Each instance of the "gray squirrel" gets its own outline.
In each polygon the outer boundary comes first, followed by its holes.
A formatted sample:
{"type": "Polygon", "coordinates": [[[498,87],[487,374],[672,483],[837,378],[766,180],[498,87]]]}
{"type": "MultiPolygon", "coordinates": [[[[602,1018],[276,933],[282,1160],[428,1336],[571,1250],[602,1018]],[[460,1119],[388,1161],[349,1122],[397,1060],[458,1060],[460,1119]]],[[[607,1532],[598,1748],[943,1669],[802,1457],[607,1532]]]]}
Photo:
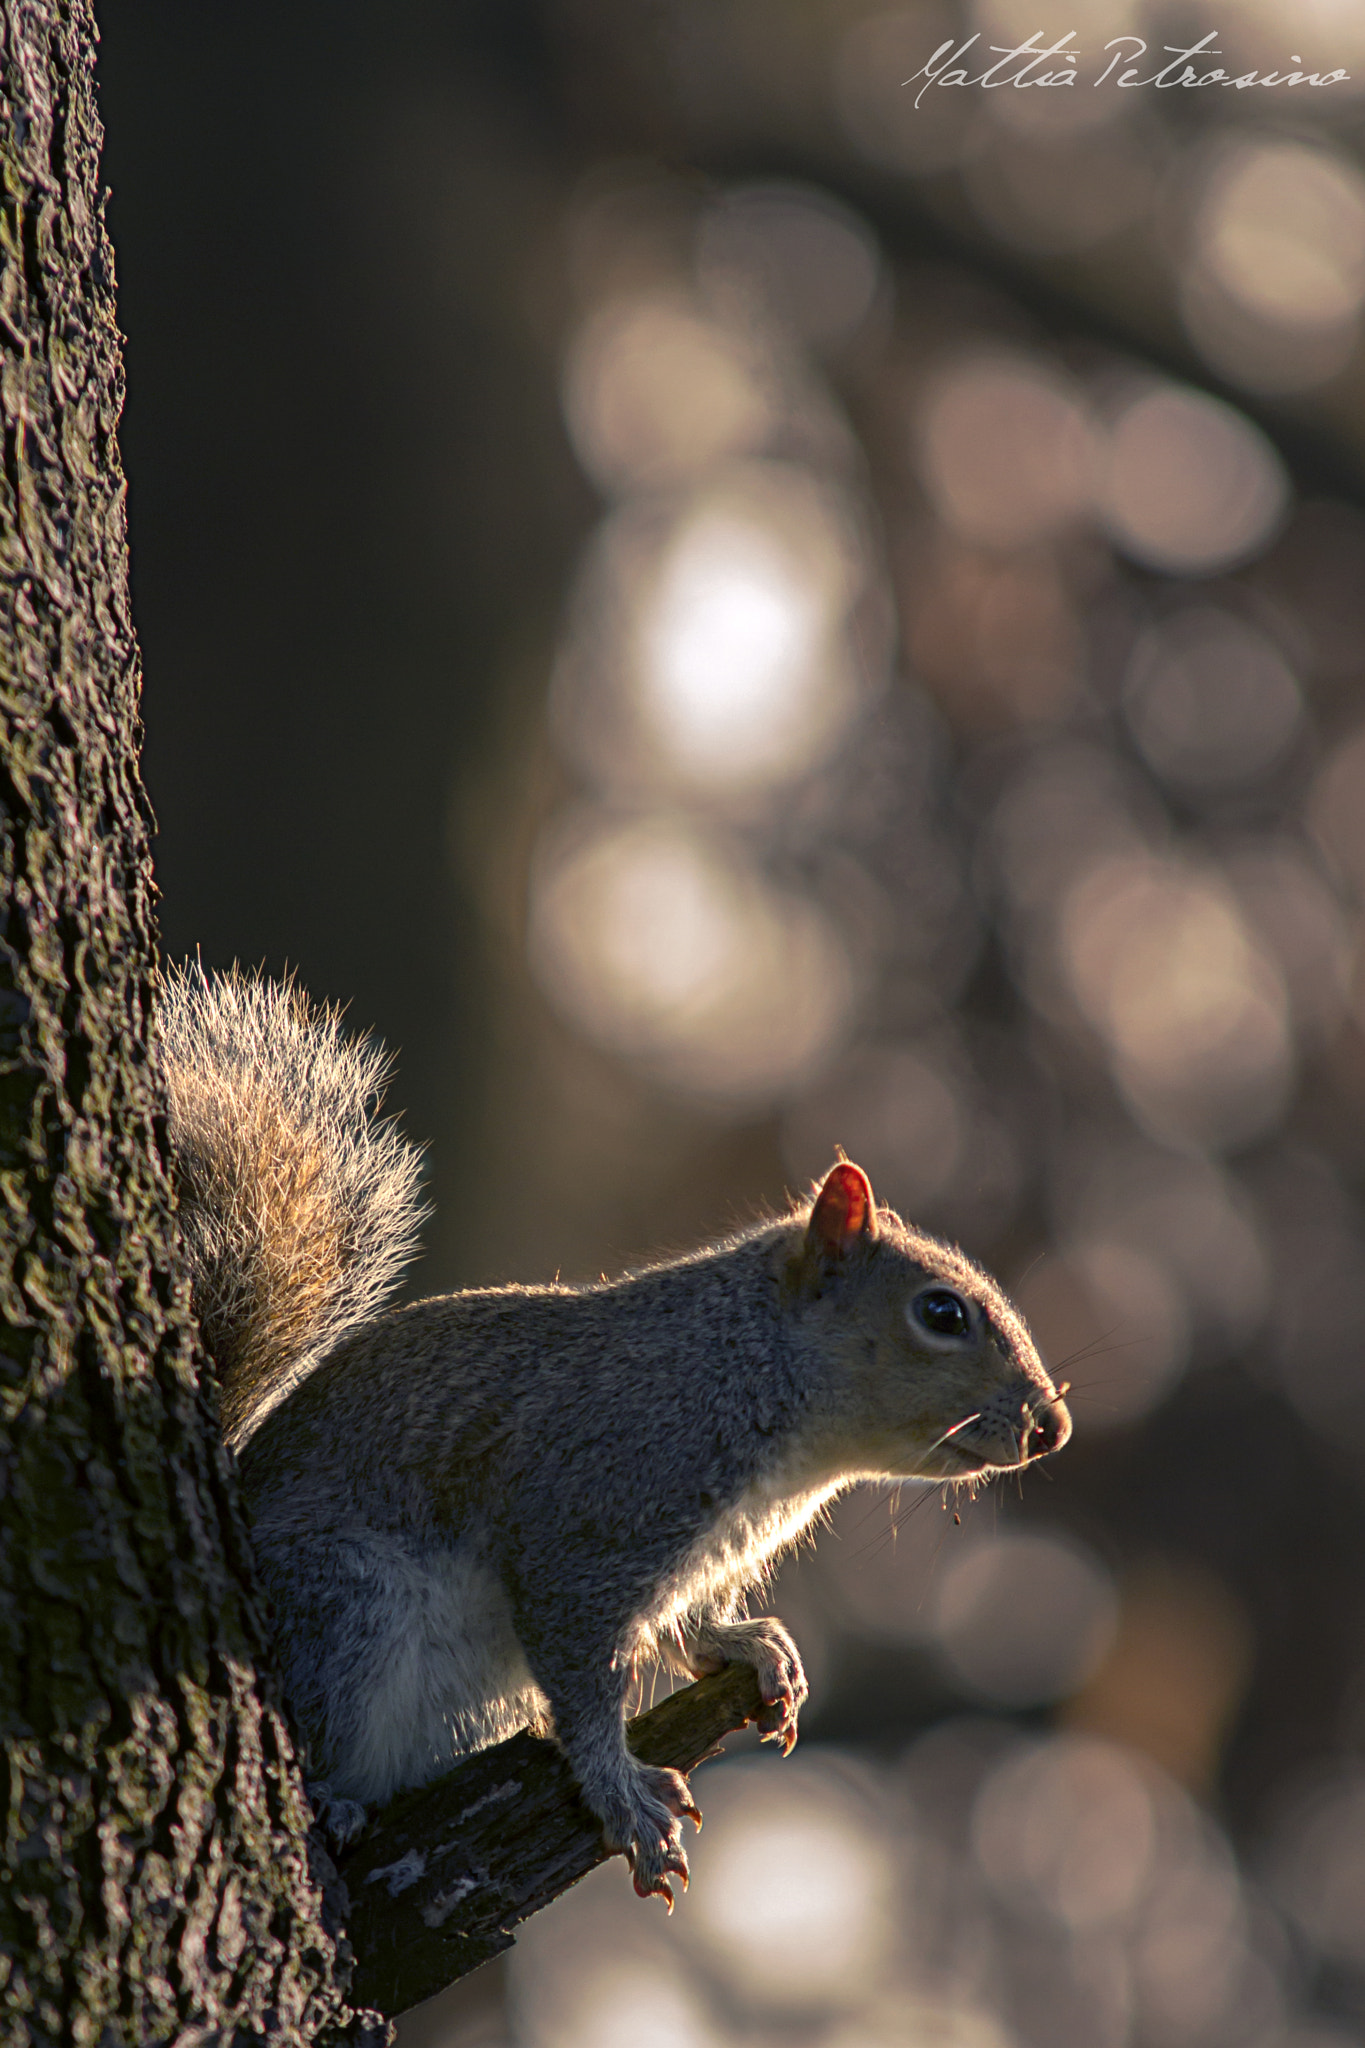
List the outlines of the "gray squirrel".
{"type": "Polygon", "coordinates": [[[626,1853],[637,1893],[673,1899],[669,1879],[687,1880],[681,1818],[701,1820],[682,1774],[639,1764],[625,1746],[624,1707],[633,1670],[651,1656],[696,1676],[734,1660],[754,1666],[765,1704],[761,1730],[790,1751],[807,1688],[798,1649],[778,1619],[747,1616],[744,1597],[837,1494],[864,1478],[975,1482],[1059,1448],[1071,1421],[1016,1309],[970,1259],[877,1208],[864,1172],[841,1157],[811,1201],[692,1255],[589,1286],[505,1286],[385,1307],[422,1224],[419,1154],[377,1113],[388,1061],[291,986],[189,969],[168,976],[158,1018],[171,1147],[197,1315],[219,1377],[221,1426],[237,1454],[260,1568],[274,1604],[281,1669],[294,1715],[345,1828],[373,1806],[529,1724],[556,1735],[611,1848],[626,1853]]]}

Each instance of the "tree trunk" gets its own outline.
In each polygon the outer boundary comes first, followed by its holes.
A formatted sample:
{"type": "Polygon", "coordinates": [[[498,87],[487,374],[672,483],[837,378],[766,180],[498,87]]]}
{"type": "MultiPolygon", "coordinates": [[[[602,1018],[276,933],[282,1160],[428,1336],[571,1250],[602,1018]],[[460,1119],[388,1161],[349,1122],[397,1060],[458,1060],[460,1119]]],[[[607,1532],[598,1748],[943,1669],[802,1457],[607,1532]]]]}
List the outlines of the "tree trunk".
{"type": "MultiPolygon", "coordinates": [[[[0,1724],[6,1771],[0,1899],[0,2045],[385,2041],[381,2015],[347,2003],[352,1952],[333,1920],[347,1893],[325,1852],[310,1851],[305,1787],[268,1666],[268,1641],[231,1461],[219,1438],[177,1246],[150,1035],[155,956],[150,814],[138,769],[138,659],[128,600],[123,481],[116,437],[123,381],[101,197],[90,0],[0,0],[0,140],[5,156],[0,271],[0,913],[0,1414],[0,1724]]],[[[603,1858],[601,1833],[555,1748],[522,1736],[382,1815],[349,1865],[368,1946],[366,1994],[396,2013],[511,1942],[511,1927],[603,1858]],[[493,1773],[498,1805],[471,1834],[472,1784],[493,1773]],[[389,1866],[426,1872],[407,1901],[389,1866]]],[[[748,1671],[706,1681],[635,1725],[640,1752],[688,1767],[759,1707],[748,1671]]]]}
{"type": "Polygon", "coordinates": [[[115,436],[123,383],[101,197],[90,0],[4,0],[0,77],[4,175],[0,284],[0,721],[0,825],[4,928],[0,957],[0,1283],[6,1328],[0,1349],[0,1714],[7,1772],[0,1902],[0,2038],[7,2044],[312,2037],[357,2023],[343,2001],[344,1968],[306,1862],[307,1809],[287,1727],[261,1675],[264,1637],[232,1475],[199,1383],[200,1358],[176,1254],[148,1040],[155,947],[147,803],[138,774],[138,662],[128,603],[123,480],[115,436]]]}

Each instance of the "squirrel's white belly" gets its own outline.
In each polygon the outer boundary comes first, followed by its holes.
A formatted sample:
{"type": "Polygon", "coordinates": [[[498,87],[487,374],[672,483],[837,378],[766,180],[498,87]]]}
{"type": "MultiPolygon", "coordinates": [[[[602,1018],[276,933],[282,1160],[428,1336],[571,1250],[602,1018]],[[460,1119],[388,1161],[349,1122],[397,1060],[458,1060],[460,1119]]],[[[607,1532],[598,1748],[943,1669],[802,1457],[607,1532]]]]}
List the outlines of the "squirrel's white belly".
{"type": "Polygon", "coordinates": [[[360,1707],[349,1726],[334,1728],[334,1758],[328,1779],[337,1795],[368,1803],[386,1800],[402,1787],[430,1780],[463,1756],[504,1739],[545,1713],[546,1706],[517,1640],[505,1591],[472,1544],[418,1556],[391,1539],[376,1535],[355,1546],[349,1563],[366,1588],[369,1620],[363,1652],[364,1675],[353,1668],[343,1694],[360,1707]]]}

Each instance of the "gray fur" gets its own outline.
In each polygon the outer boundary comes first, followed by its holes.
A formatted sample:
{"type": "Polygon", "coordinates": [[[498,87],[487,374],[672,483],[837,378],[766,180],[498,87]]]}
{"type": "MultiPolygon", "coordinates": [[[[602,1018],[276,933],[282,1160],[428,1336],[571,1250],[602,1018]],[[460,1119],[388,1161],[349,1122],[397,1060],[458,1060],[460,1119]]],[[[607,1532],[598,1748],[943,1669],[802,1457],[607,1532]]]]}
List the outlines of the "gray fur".
{"type": "MultiPolygon", "coordinates": [[[[838,1492],[861,1478],[972,1480],[1062,1442],[1070,1423],[1020,1319],[988,1277],[957,1252],[868,1207],[862,1230],[830,1231],[830,1193],[782,1218],[681,1260],[593,1287],[509,1288],[438,1298],[382,1313],[332,1344],[310,1336],[291,1352],[288,1388],[277,1402],[256,1394],[240,1464],[260,1561],[277,1610],[281,1659],[293,1708],[336,1799],[379,1803],[531,1721],[555,1730],[611,1843],[627,1851],[639,1891],[668,1894],[668,1876],[687,1874],[679,1821],[692,1807],[681,1777],[637,1765],[624,1745],[623,1707],[632,1669],[653,1654],[694,1672],[737,1658],[755,1665],[768,1706],[766,1732],[789,1748],[806,1688],[797,1649],[778,1621],[744,1616],[745,1595],[838,1492]],[[937,1282],[973,1303],[970,1336],[951,1341],[925,1333],[907,1314],[915,1294],[937,1282]]],[[[337,1054],[334,1019],[314,1039],[320,1065],[337,1054]]],[[[210,1089],[211,1048],[189,1061],[210,1089]]]]}

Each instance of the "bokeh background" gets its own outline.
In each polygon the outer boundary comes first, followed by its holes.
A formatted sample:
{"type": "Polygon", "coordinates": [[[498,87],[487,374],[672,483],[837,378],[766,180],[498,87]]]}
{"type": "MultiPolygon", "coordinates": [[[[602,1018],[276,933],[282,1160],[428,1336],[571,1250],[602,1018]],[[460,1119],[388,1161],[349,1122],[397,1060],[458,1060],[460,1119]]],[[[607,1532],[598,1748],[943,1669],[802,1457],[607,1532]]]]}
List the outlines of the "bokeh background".
{"type": "Polygon", "coordinates": [[[436,1213],[413,1289],[608,1272],[758,1216],[849,1150],[887,1201],[986,1260],[1018,1294],[1073,1397],[1077,1437],[1056,1464],[953,1515],[935,1492],[853,1497],[772,1596],[806,1650],[814,1690],[791,1761],[745,1747],[705,1769],[693,1891],[670,1922],[609,1867],[530,1925],[513,1955],[404,2022],[404,2048],[714,2048],[778,2040],[835,2048],[1338,2048],[1365,2042],[1365,782],[1365,12],[1356,0],[1074,0],[880,6],[852,0],[285,0],[215,9],[103,0],[101,77],[130,394],[123,428],[166,949],[297,972],[400,1051],[392,1103],[429,1148],[436,1213]],[[905,86],[947,38],[985,48],[1074,33],[1075,88],[905,86]],[[1349,72],[1332,86],[1094,87],[1112,39],[1144,76],[1212,32],[1197,73],[1349,72]]]}

